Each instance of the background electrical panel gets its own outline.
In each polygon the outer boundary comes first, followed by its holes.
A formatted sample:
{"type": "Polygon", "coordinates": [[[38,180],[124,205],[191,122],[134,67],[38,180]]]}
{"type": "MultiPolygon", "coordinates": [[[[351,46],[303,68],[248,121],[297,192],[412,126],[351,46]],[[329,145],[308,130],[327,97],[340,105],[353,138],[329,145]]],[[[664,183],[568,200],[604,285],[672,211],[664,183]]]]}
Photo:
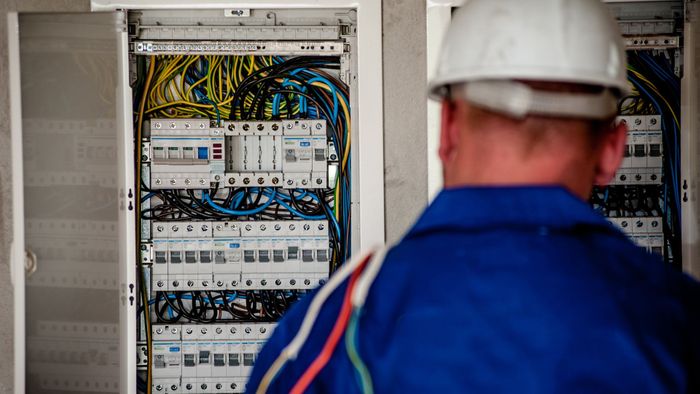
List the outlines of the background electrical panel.
{"type": "Polygon", "coordinates": [[[133,88],[136,191],[139,291],[138,357],[139,361],[138,390],[147,393],[242,393],[258,352],[287,308],[307,291],[324,283],[332,272],[345,261],[351,249],[351,105],[355,89],[356,31],[351,10],[304,10],[176,11],[143,10],[129,12],[130,79],[133,88]]]}
{"type": "Polygon", "coordinates": [[[591,199],[592,205],[640,246],[663,257],[666,262],[681,268],[681,205],[682,185],[680,173],[681,130],[680,119],[682,60],[683,3],[678,0],[664,3],[617,3],[609,4],[611,11],[617,18],[627,48],[628,64],[628,79],[633,93],[621,100],[617,121],[627,125],[628,133],[623,162],[615,177],[607,187],[595,187],[591,199]]]}

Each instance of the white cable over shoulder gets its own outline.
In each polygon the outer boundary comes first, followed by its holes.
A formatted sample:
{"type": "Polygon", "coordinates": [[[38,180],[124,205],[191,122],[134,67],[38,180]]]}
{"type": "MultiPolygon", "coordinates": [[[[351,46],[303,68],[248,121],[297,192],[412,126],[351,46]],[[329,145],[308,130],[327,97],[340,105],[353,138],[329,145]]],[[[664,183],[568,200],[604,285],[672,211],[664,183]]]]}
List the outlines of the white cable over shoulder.
{"type": "Polygon", "coordinates": [[[386,246],[375,252],[371,260],[360,277],[351,295],[351,302],[353,309],[362,307],[366,299],[368,293],[384,262],[386,254],[389,248],[386,246]]]}
{"type": "Polygon", "coordinates": [[[284,348],[264,375],[255,393],[260,394],[266,393],[269,386],[273,380],[288,360],[295,360],[309,336],[314,324],[323,305],[328,298],[337,287],[355,271],[360,264],[377,248],[371,248],[370,252],[359,254],[343,265],[316,294],[308,308],[301,325],[297,333],[289,344],[284,348]]]}

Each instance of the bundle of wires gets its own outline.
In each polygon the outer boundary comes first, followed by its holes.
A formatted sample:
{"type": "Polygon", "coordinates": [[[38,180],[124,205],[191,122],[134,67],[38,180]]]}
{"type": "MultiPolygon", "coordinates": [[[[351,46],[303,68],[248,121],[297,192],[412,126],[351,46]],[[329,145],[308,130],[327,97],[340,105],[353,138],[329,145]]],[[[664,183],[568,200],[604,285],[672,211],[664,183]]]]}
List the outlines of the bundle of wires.
{"type": "Polygon", "coordinates": [[[172,324],[186,322],[207,323],[205,324],[239,321],[253,321],[268,322],[277,321],[293,303],[297,301],[301,293],[297,291],[266,290],[262,291],[200,291],[178,292],[157,292],[154,298],[149,301],[149,305],[154,305],[154,313],[158,322],[172,324]]]}
{"type": "MultiPolygon", "coordinates": [[[[351,135],[349,93],[348,86],[335,76],[340,68],[339,58],[335,57],[306,56],[286,59],[278,56],[244,56],[196,55],[188,56],[179,55],[152,57],[156,65],[151,87],[146,94],[144,115],[151,117],[187,118],[198,117],[214,118],[220,123],[222,118],[233,120],[308,119],[323,119],[327,121],[330,138],[337,150],[339,165],[339,171],[336,183],[331,189],[318,193],[317,197],[330,211],[339,230],[335,236],[338,248],[334,249],[331,270],[335,269],[346,260],[351,249],[350,238],[351,186],[350,157],[351,135]]],[[[296,203],[300,200],[292,196],[287,202],[296,203]]]]}
{"type": "Polygon", "coordinates": [[[680,79],[674,72],[674,68],[666,51],[655,52],[649,51],[629,51],[628,56],[628,77],[636,92],[629,100],[622,101],[627,104],[622,110],[628,114],[656,114],[661,115],[664,155],[663,167],[664,177],[663,203],[664,225],[665,238],[668,244],[666,256],[668,260],[677,265],[681,264],[680,220],[681,212],[680,163],[680,79]]]}

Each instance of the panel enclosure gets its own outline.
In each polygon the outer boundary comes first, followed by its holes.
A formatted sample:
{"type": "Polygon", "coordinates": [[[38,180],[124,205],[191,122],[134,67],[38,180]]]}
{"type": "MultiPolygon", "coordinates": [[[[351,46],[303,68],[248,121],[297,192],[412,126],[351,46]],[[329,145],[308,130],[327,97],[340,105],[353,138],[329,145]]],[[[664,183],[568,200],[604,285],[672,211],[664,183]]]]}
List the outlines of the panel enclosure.
{"type": "Polygon", "coordinates": [[[141,306],[150,300],[147,312],[139,316],[139,385],[147,392],[225,392],[232,387],[242,390],[255,359],[259,344],[243,352],[226,352],[224,348],[238,345],[223,342],[156,344],[153,326],[181,321],[199,325],[194,331],[214,330],[211,324],[236,324],[262,320],[273,325],[291,303],[326,280],[351,253],[362,247],[365,230],[376,218],[367,223],[360,202],[366,172],[360,159],[368,142],[381,134],[362,127],[362,109],[372,104],[359,101],[362,78],[358,65],[359,56],[357,10],[347,8],[327,9],[266,8],[210,10],[164,10],[150,8],[129,10],[130,81],[133,88],[135,108],[136,173],[142,178],[136,184],[139,241],[139,265],[141,306]],[[236,381],[223,381],[233,373],[236,381]]]}

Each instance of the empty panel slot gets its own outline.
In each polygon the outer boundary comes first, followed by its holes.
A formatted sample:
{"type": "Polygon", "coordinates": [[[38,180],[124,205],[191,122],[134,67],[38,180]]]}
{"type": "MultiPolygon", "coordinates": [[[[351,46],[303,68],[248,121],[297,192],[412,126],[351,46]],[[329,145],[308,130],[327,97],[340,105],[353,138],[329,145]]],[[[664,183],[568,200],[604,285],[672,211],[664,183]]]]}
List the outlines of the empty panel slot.
{"type": "Polygon", "coordinates": [[[294,246],[289,246],[287,252],[287,256],[288,260],[298,260],[299,258],[299,248],[294,246]]]}
{"type": "Polygon", "coordinates": [[[302,250],[302,261],[305,262],[310,262],[314,261],[313,252],[313,250],[302,250]]]}
{"type": "Polygon", "coordinates": [[[155,262],[161,264],[163,264],[167,262],[166,253],[165,251],[156,251],[155,254],[155,262]]]}
{"type": "Polygon", "coordinates": [[[199,352],[199,364],[209,364],[210,356],[210,351],[204,351],[204,350],[199,352]]]}
{"type": "Polygon", "coordinates": [[[196,365],[195,362],[195,354],[184,354],[184,364],[182,364],[186,367],[193,367],[196,365]]]}
{"type": "Polygon", "coordinates": [[[642,157],[646,156],[645,144],[635,144],[634,147],[634,156],[637,157],[642,157]]]}
{"type": "Polygon", "coordinates": [[[173,264],[178,264],[182,262],[181,256],[181,252],[179,251],[171,251],[170,254],[170,263],[173,264]]]}
{"type": "Polygon", "coordinates": [[[248,263],[255,262],[255,251],[253,250],[245,250],[244,253],[244,262],[248,263]]]}
{"type": "Polygon", "coordinates": [[[270,261],[270,257],[269,252],[268,250],[259,250],[258,253],[259,262],[264,263],[268,262],[270,261]]]}
{"type": "Polygon", "coordinates": [[[196,251],[185,251],[185,262],[188,263],[196,263],[197,259],[196,258],[196,251]]]}
{"type": "Polygon", "coordinates": [[[255,354],[253,353],[247,353],[243,354],[243,365],[246,366],[250,366],[250,367],[254,366],[255,358],[255,354]]]}
{"type": "Polygon", "coordinates": [[[317,261],[322,262],[327,262],[328,260],[328,250],[324,249],[321,249],[317,250],[317,261]]]}
{"type": "Polygon", "coordinates": [[[276,249],[277,250],[273,250],[273,262],[284,262],[284,250],[276,249]]]}
{"type": "Polygon", "coordinates": [[[211,251],[200,251],[200,262],[205,263],[210,263],[211,261],[211,251]]]}
{"type": "Polygon", "coordinates": [[[214,359],[213,357],[214,362],[214,366],[220,367],[221,366],[225,366],[225,355],[223,354],[214,354],[214,359]]]}
{"type": "Polygon", "coordinates": [[[237,353],[229,353],[228,356],[228,365],[231,366],[240,366],[240,355],[237,353]]]}
{"type": "Polygon", "coordinates": [[[650,144],[649,147],[649,156],[654,157],[660,157],[661,155],[661,145],[659,144],[650,144]]]}

